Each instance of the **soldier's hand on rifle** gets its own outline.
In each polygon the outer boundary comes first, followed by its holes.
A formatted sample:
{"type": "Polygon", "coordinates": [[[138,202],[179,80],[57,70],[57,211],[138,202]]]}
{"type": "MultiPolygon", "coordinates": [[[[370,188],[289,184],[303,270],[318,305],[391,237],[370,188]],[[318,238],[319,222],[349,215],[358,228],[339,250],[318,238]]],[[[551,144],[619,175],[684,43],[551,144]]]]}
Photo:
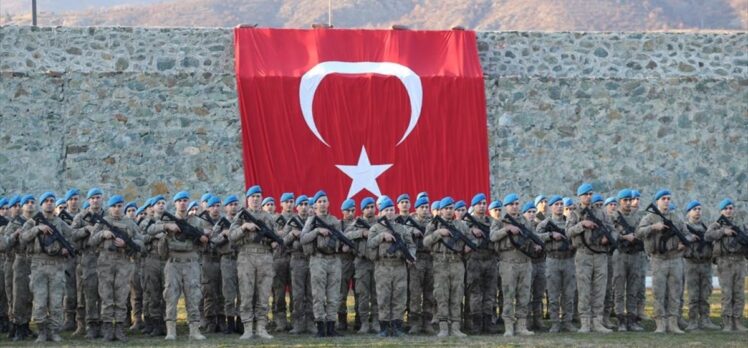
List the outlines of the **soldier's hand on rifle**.
{"type": "Polygon", "coordinates": [[[442,228],[443,229],[438,229],[437,231],[442,237],[446,237],[450,235],[450,233],[448,229],[442,228]]]}
{"type": "Polygon", "coordinates": [[[94,232],[95,230],[95,226],[93,225],[88,225],[84,227],[84,229],[85,231],[90,234],[94,232]]]}
{"type": "Polygon", "coordinates": [[[39,230],[43,233],[46,234],[50,234],[52,233],[52,229],[48,226],[43,224],[39,226],[39,230]]]}
{"type": "Polygon", "coordinates": [[[521,230],[516,226],[508,224],[506,225],[505,225],[507,230],[512,234],[515,235],[519,234],[521,230]]]}
{"type": "Polygon", "coordinates": [[[472,251],[472,249],[468,246],[466,245],[464,248],[464,253],[468,253],[472,251]]]}
{"type": "Polygon", "coordinates": [[[61,252],[63,256],[67,256],[69,253],[67,249],[63,248],[62,248],[61,252]]]}
{"type": "Polygon", "coordinates": [[[368,238],[369,230],[367,229],[361,229],[363,230],[362,232],[362,236],[366,238],[368,238]]]}
{"type": "Polygon", "coordinates": [[[484,236],[483,232],[480,229],[476,228],[472,228],[471,230],[474,236],[478,238],[483,238],[484,236]]]}
{"type": "Polygon", "coordinates": [[[323,235],[324,236],[328,236],[330,235],[330,231],[328,229],[324,228],[319,228],[318,230],[319,234],[323,235]]]}
{"type": "Polygon", "coordinates": [[[581,222],[583,227],[586,229],[595,229],[599,226],[593,222],[589,220],[582,220],[581,222]]]}
{"type": "Polygon", "coordinates": [[[725,235],[730,236],[736,235],[736,231],[731,228],[724,228],[726,229],[724,231],[725,235]]]}
{"type": "Polygon", "coordinates": [[[343,244],[342,249],[343,252],[346,253],[350,251],[350,247],[348,247],[348,245],[343,244]]]}
{"type": "Polygon", "coordinates": [[[301,231],[296,229],[293,229],[291,233],[292,233],[295,238],[298,238],[300,235],[301,231]]]}
{"type": "Polygon", "coordinates": [[[418,238],[422,237],[422,234],[420,230],[416,229],[414,229],[413,234],[416,237],[420,237],[418,238]]]}
{"type": "Polygon", "coordinates": [[[113,238],[113,233],[111,231],[107,230],[103,231],[102,232],[102,238],[106,239],[110,239],[113,238]]]}
{"type": "Polygon", "coordinates": [[[608,245],[609,243],[609,239],[608,241],[607,237],[603,236],[601,239],[601,245],[608,245]]]}
{"type": "Polygon", "coordinates": [[[679,242],[677,248],[678,251],[682,251],[686,249],[686,247],[683,243],[679,242]]]}
{"type": "Polygon", "coordinates": [[[200,240],[201,243],[207,243],[208,241],[208,237],[206,235],[202,235],[199,240],[200,240]]]}
{"type": "Polygon", "coordinates": [[[552,232],[551,235],[552,238],[557,241],[563,239],[564,237],[563,235],[557,232],[552,232]]]}
{"type": "Polygon", "coordinates": [[[619,237],[630,242],[634,242],[634,241],[636,238],[634,234],[633,233],[629,233],[631,234],[622,235],[619,237]]]}
{"type": "Polygon", "coordinates": [[[271,242],[271,248],[274,249],[278,248],[278,243],[276,242],[271,242]]]}
{"type": "Polygon", "coordinates": [[[180,232],[180,230],[177,224],[175,223],[166,223],[164,226],[164,227],[167,231],[177,233],[175,232],[180,232]]]}
{"type": "Polygon", "coordinates": [[[242,229],[246,231],[254,231],[258,230],[258,226],[256,224],[249,222],[244,222],[246,223],[242,224],[242,229]]]}
{"type": "Polygon", "coordinates": [[[657,231],[662,231],[668,229],[668,226],[661,222],[659,222],[652,225],[652,229],[656,230],[657,231]]]}
{"type": "Polygon", "coordinates": [[[394,236],[390,233],[388,232],[384,232],[383,235],[383,239],[388,242],[391,242],[395,240],[394,236]]]}
{"type": "Polygon", "coordinates": [[[700,240],[699,236],[693,234],[691,235],[687,238],[690,242],[695,242],[699,240],[700,240]]]}
{"type": "Polygon", "coordinates": [[[114,241],[114,245],[119,248],[121,248],[125,246],[125,241],[123,239],[119,238],[115,238],[114,241]]]}
{"type": "Polygon", "coordinates": [[[536,244],[533,247],[535,252],[539,252],[542,251],[542,247],[536,244]]]}

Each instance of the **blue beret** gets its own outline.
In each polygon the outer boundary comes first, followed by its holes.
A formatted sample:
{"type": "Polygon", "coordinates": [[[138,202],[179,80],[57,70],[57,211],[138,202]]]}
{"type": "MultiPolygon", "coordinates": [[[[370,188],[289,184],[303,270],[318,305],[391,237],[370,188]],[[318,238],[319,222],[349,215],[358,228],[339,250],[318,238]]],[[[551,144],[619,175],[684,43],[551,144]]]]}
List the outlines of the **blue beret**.
{"type": "Polygon", "coordinates": [[[11,207],[20,203],[21,196],[19,195],[13,195],[8,201],[8,207],[11,207]]]}
{"type": "Polygon", "coordinates": [[[654,200],[656,201],[663,197],[664,196],[670,196],[671,194],[672,193],[668,190],[666,189],[662,189],[658,191],[657,192],[654,196],[654,200]]]}
{"type": "Polygon", "coordinates": [[[540,194],[541,195],[536,196],[534,200],[534,203],[536,207],[538,206],[541,201],[546,200],[546,197],[544,195],[540,194]]]}
{"type": "Polygon", "coordinates": [[[723,210],[729,206],[734,204],[732,200],[728,198],[724,198],[719,204],[719,206],[718,206],[720,211],[723,210]]]}
{"type": "Polygon", "coordinates": [[[518,195],[514,193],[510,193],[504,197],[503,204],[505,206],[515,202],[519,199],[518,195]]]}
{"type": "Polygon", "coordinates": [[[124,203],[124,197],[121,195],[112,195],[107,202],[107,207],[111,207],[117,204],[124,203]]]}
{"type": "Polygon", "coordinates": [[[230,195],[226,197],[223,202],[223,205],[227,205],[236,202],[238,202],[238,197],[235,195],[230,195]]]}
{"type": "Polygon", "coordinates": [[[397,197],[397,203],[399,203],[404,200],[406,200],[410,201],[410,198],[408,194],[406,193],[402,194],[397,197]]]}
{"type": "Polygon", "coordinates": [[[690,202],[689,202],[686,207],[686,213],[695,208],[702,205],[698,200],[694,200],[690,202]]]}
{"type": "Polygon", "coordinates": [[[521,213],[526,213],[528,210],[532,209],[536,209],[536,208],[533,201],[527,201],[521,208],[521,213]]]}
{"type": "Polygon", "coordinates": [[[0,199],[0,208],[8,206],[8,200],[4,197],[0,199]]]}
{"type": "Polygon", "coordinates": [[[301,205],[299,204],[310,201],[306,195],[300,195],[300,196],[296,198],[295,204],[297,205],[301,205]]]}
{"type": "Polygon", "coordinates": [[[633,198],[639,198],[641,195],[639,191],[637,190],[631,189],[633,198]]]}
{"type": "Polygon", "coordinates": [[[327,195],[325,191],[321,190],[319,190],[313,197],[311,200],[313,205],[315,203],[322,197],[327,197],[327,195]]]}
{"type": "Polygon", "coordinates": [[[417,199],[414,206],[416,208],[417,208],[423,205],[427,205],[429,204],[428,199],[427,197],[421,197],[417,199]]]}
{"type": "Polygon", "coordinates": [[[576,193],[578,197],[579,196],[583,195],[592,191],[593,189],[592,185],[588,183],[582,183],[578,188],[576,193]]]}
{"type": "Polygon", "coordinates": [[[610,197],[605,200],[604,205],[606,206],[612,203],[617,203],[617,201],[616,197],[610,197]]]}
{"type": "Polygon", "coordinates": [[[77,195],[80,195],[80,191],[76,188],[72,188],[68,190],[63,199],[66,201],[70,200],[73,197],[77,195]]]}
{"type": "Polygon", "coordinates": [[[87,201],[85,201],[82,205],[82,209],[88,209],[90,206],[89,202],[87,201]]]}
{"type": "Polygon", "coordinates": [[[263,206],[267,204],[271,203],[275,204],[275,201],[273,197],[267,197],[263,199],[261,203],[261,206],[263,206]]]}
{"type": "Polygon", "coordinates": [[[472,198],[471,202],[471,206],[474,206],[478,204],[483,201],[486,201],[487,199],[485,194],[483,193],[478,193],[472,198]]]}
{"type": "Polygon", "coordinates": [[[440,201],[436,200],[438,201],[433,202],[431,206],[431,210],[439,210],[440,208],[440,201]]]}
{"type": "Polygon", "coordinates": [[[256,194],[261,194],[262,192],[262,190],[260,186],[258,185],[253,185],[255,186],[251,186],[246,192],[246,196],[250,196],[256,194]]]}
{"type": "Polygon", "coordinates": [[[439,209],[442,209],[454,204],[454,200],[452,197],[448,196],[441,199],[439,205],[439,209]]]}
{"type": "Polygon", "coordinates": [[[623,189],[619,191],[617,195],[617,199],[632,199],[633,197],[633,192],[629,189],[623,189]]]}
{"type": "Polygon", "coordinates": [[[198,207],[199,204],[198,201],[197,201],[194,200],[189,202],[187,210],[192,210],[194,208],[198,207]]]}
{"type": "MultiPolygon", "coordinates": [[[[39,198],[39,204],[41,204],[46,200],[50,198],[51,198],[56,201],[56,197],[54,193],[49,191],[48,192],[44,192],[39,198]]],[[[33,199],[33,196],[30,198],[33,199]]],[[[23,201],[22,204],[25,204],[23,201]]]]}
{"type": "Polygon", "coordinates": [[[185,191],[180,191],[173,196],[173,201],[175,202],[179,200],[185,199],[189,200],[190,198],[189,193],[185,191]]]}
{"type": "Polygon", "coordinates": [[[151,198],[152,202],[151,200],[152,205],[154,205],[160,201],[166,201],[166,198],[162,195],[158,195],[151,198]]]}
{"type": "Polygon", "coordinates": [[[131,207],[136,209],[137,211],[137,203],[135,201],[131,201],[126,204],[124,208],[125,211],[131,207]]]}
{"type": "Polygon", "coordinates": [[[496,201],[492,201],[489,206],[489,210],[495,209],[499,208],[498,209],[502,208],[502,202],[499,200],[494,200],[496,201]]]}
{"type": "Polygon", "coordinates": [[[574,200],[572,198],[566,197],[564,199],[563,197],[564,206],[568,207],[574,205],[574,200]]]}
{"type": "Polygon", "coordinates": [[[146,205],[144,205],[142,206],[136,210],[136,216],[139,215],[143,214],[147,208],[148,206],[146,205]]]}
{"type": "Polygon", "coordinates": [[[553,195],[548,198],[548,202],[547,200],[548,205],[552,205],[559,201],[562,201],[563,198],[559,195],[553,195]]]}
{"type": "Polygon", "coordinates": [[[349,199],[344,200],[342,204],[341,205],[341,210],[346,210],[355,209],[355,202],[354,200],[349,198],[349,199]]]}
{"type": "MultiPolygon", "coordinates": [[[[62,205],[66,204],[66,200],[65,200],[62,198],[56,200],[55,205],[56,207],[62,205]]],[[[2,207],[2,203],[0,201],[0,207],[2,207]]]]}
{"type": "Polygon", "coordinates": [[[207,202],[207,206],[210,207],[215,205],[219,205],[221,204],[221,200],[220,198],[216,196],[212,196],[207,202]]]}
{"type": "Polygon", "coordinates": [[[417,199],[421,198],[422,197],[426,197],[428,200],[428,193],[424,191],[423,192],[419,192],[416,198],[417,199]]]}
{"type": "Polygon", "coordinates": [[[378,209],[381,211],[388,208],[393,207],[394,207],[394,203],[393,202],[390,198],[386,197],[385,198],[381,200],[381,201],[378,205],[378,209]]]}
{"type": "Polygon", "coordinates": [[[365,197],[360,203],[360,209],[362,210],[369,205],[374,205],[375,203],[374,199],[371,197],[365,197]]]}
{"type": "Polygon", "coordinates": [[[294,194],[290,192],[285,192],[287,193],[283,193],[280,197],[280,202],[286,202],[284,201],[294,200],[294,194]]]}
{"type": "Polygon", "coordinates": [[[96,195],[103,196],[103,192],[101,189],[97,188],[92,188],[88,191],[86,199],[89,199],[96,195]]]}
{"type": "Polygon", "coordinates": [[[591,202],[592,203],[603,202],[604,200],[603,196],[601,194],[597,193],[593,194],[591,202]]]}
{"type": "Polygon", "coordinates": [[[455,209],[459,209],[464,208],[466,207],[466,203],[462,200],[460,200],[455,203],[455,209]]]}
{"type": "Polygon", "coordinates": [[[390,198],[386,195],[381,195],[383,196],[379,196],[376,200],[376,204],[378,205],[383,199],[388,198],[390,198]]]}
{"type": "Polygon", "coordinates": [[[208,202],[213,195],[210,193],[206,193],[201,196],[200,202],[208,202]]]}

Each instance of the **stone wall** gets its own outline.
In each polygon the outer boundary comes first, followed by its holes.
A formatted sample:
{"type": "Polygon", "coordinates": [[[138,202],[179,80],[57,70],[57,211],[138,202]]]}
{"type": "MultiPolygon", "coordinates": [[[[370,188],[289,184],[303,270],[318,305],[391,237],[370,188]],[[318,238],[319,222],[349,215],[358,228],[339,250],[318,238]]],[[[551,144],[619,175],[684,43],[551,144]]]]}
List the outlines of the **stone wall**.
{"type": "MultiPolygon", "coordinates": [[[[581,181],[591,181],[600,192],[611,193],[629,185],[642,189],[645,203],[658,187],[669,187],[676,193],[675,200],[682,207],[687,199],[698,198],[710,207],[726,195],[748,204],[748,35],[744,33],[555,33],[483,32],[479,35],[479,52],[485,74],[493,198],[515,191],[529,197],[541,192],[570,195],[581,181]]],[[[0,27],[0,137],[2,141],[0,194],[22,191],[37,194],[48,187],[62,193],[69,186],[87,188],[93,185],[125,194],[128,199],[187,189],[195,195],[210,190],[221,195],[242,190],[244,184],[233,60],[232,29],[56,28],[0,27]]]]}

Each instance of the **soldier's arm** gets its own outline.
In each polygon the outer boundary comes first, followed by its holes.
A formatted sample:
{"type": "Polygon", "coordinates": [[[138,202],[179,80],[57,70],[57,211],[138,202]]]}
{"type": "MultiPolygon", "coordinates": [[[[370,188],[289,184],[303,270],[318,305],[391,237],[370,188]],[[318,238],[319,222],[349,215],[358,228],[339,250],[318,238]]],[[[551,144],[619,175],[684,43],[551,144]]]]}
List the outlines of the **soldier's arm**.
{"type": "Polygon", "coordinates": [[[426,231],[424,236],[423,243],[426,248],[429,248],[440,241],[442,236],[435,232],[436,229],[434,224],[430,223],[426,226],[426,231]]]}
{"type": "Polygon", "coordinates": [[[98,246],[98,245],[106,239],[103,236],[103,232],[107,229],[103,228],[100,224],[97,224],[95,229],[88,241],[88,245],[94,247],[98,246]]]}
{"type": "Polygon", "coordinates": [[[710,224],[705,234],[705,240],[710,241],[717,241],[724,237],[724,228],[719,223],[715,222],[710,224]]]}
{"type": "Polygon", "coordinates": [[[619,239],[619,235],[618,231],[612,221],[612,216],[607,214],[603,214],[603,218],[602,221],[611,233],[612,237],[616,239],[619,239]]]}
{"type": "Polygon", "coordinates": [[[28,243],[32,241],[41,231],[33,220],[28,220],[22,227],[20,235],[20,239],[21,243],[28,243]]]}
{"type": "Polygon", "coordinates": [[[490,239],[492,242],[496,242],[501,240],[505,238],[508,234],[508,230],[504,227],[504,224],[500,221],[502,220],[493,220],[491,225],[490,232],[490,239]]]}
{"type": "Polygon", "coordinates": [[[369,232],[369,236],[367,242],[367,247],[370,248],[375,248],[379,246],[384,240],[383,235],[384,235],[384,231],[380,231],[380,229],[375,225],[370,228],[369,232]]]}
{"type": "Polygon", "coordinates": [[[656,222],[653,214],[650,214],[642,218],[636,230],[636,237],[643,240],[650,237],[655,231],[653,228],[653,226],[656,222]]]}
{"type": "Polygon", "coordinates": [[[139,228],[135,222],[131,220],[129,224],[128,225],[130,236],[130,237],[136,245],[138,245],[142,250],[145,246],[144,239],[142,234],[139,232],[139,228]]]}
{"type": "Polygon", "coordinates": [[[363,229],[360,228],[355,226],[355,224],[351,224],[346,230],[344,234],[347,238],[351,240],[355,240],[359,239],[363,237],[363,229]]]}
{"type": "Polygon", "coordinates": [[[293,232],[293,228],[289,225],[287,224],[284,228],[284,234],[283,238],[284,242],[284,245],[289,246],[291,246],[296,239],[297,237],[291,232],[293,232]]]}
{"type": "Polygon", "coordinates": [[[71,225],[72,230],[71,236],[72,240],[77,242],[88,237],[90,234],[89,232],[90,228],[88,228],[82,219],[83,213],[80,213],[75,216],[73,221],[71,225]]]}
{"type": "Polygon", "coordinates": [[[548,219],[541,221],[538,225],[536,229],[536,233],[541,240],[545,242],[547,242],[552,240],[551,236],[551,232],[547,231],[548,219]]]}
{"type": "Polygon", "coordinates": [[[413,238],[413,234],[409,231],[406,231],[403,236],[405,242],[408,247],[409,253],[414,256],[415,256],[417,251],[417,246],[413,238]]]}
{"type": "Polygon", "coordinates": [[[245,234],[242,228],[242,224],[244,223],[244,220],[240,218],[239,214],[236,214],[230,226],[229,231],[229,240],[234,243],[239,242],[243,238],[245,234]]]}
{"type": "Polygon", "coordinates": [[[318,229],[316,228],[313,229],[312,226],[314,220],[314,216],[310,216],[305,223],[304,227],[300,236],[300,240],[301,244],[308,244],[314,241],[317,237],[319,233],[318,229]]]}
{"type": "Polygon", "coordinates": [[[568,217],[566,225],[566,229],[567,233],[571,236],[576,236],[584,233],[585,229],[581,222],[580,218],[575,212],[571,212],[568,217]]]}

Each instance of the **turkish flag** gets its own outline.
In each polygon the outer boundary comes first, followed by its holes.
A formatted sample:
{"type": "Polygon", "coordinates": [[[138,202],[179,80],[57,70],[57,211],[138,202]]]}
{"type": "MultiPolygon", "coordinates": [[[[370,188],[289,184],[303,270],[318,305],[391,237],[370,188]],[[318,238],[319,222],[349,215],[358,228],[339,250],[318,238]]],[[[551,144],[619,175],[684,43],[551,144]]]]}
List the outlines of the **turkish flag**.
{"type": "Polygon", "coordinates": [[[341,201],[351,196],[358,202],[365,196],[411,194],[427,191],[432,200],[448,195],[458,199],[470,199],[476,192],[489,192],[489,174],[486,108],[483,76],[478,57],[475,32],[469,31],[354,30],[322,29],[314,30],[237,28],[235,32],[236,74],[242,125],[243,152],[246,186],[261,184],[265,195],[277,197],[284,191],[310,195],[321,189],[327,192],[333,211],[337,213],[341,201]]]}

